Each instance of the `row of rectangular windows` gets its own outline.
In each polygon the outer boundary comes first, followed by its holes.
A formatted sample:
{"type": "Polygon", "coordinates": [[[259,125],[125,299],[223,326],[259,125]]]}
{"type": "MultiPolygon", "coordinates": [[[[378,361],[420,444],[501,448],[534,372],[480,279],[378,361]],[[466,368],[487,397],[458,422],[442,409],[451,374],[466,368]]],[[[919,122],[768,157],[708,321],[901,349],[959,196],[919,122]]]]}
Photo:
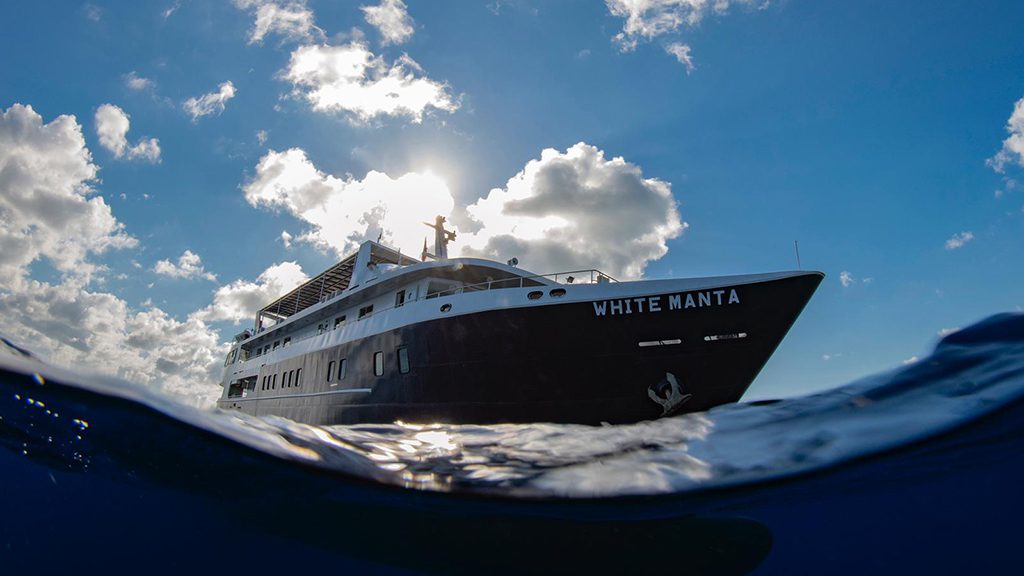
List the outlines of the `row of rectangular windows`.
{"type": "MultiPolygon", "coordinates": [[[[286,337],[283,341],[279,340],[256,349],[254,356],[257,357],[277,349],[282,346],[286,346],[291,342],[291,337],[286,337]]],[[[395,304],[396,308],[404,305],[406,298],[406,290],[401,290],[396,293],[395,304]]],[[[373,313],[374,307],[372,304],[361,308],[358,313],[358,319],[360,320],[373,313]]],[[[317,328],[317,334],[319,335],[332,329],[328,320],[319,324],[317,328]]],[[[346,315],[342,315],[334,319],[333,329],[337,329],[346,322],[346,315]]],[[[227,364],[234,361],[232,358],[227,364]]]]}
{"type": "MultiPolygon", "coordinates": [[[[281,384],[281,388],[292,387],[297,387],[301,386],[301,380],[302,368],[296,369],[282,373],[281,384]]],[[[265,375],[262,380],[261,386],[261,390],[269,390],[276,389],[277,385],[277,373],[272,375],[265,375]]]]}
{"type": "MultiPolygon", "coordinates": [[[[338,361],[330,361],[327,370],[327,382],[340,381],[346,377],[347,371],[347,358],[343,358],[338,361]],[[337,365],[337,372],[334,371],[337,365]]],[[[301,386],[301,377],[302,369],[300,368],[282,373],[281,384],[282,388],[301,386]]],[[[410,371],[410,366],[407,347],[402,346],[396,350],[396,354],[400,373],[405,374],[410,371]]],[[[384,372],[384,355],[382,351],[376,351],[373,356],[374,372],[375,376],[382,376],[384,372]]],[[[264,376],[261,383],[261,390],[272,390],[277,388],[278,374],[264,376]]]]}
{"type": "MultiPolygon", "coordinates": [[[[329,362],[326,377],[327,382],[340,381],[344,379],[347,373],[347,358],[343,358],[336,362],[333,360],[329,362]],[[337,365],[337,371],[334,370],[337,365]]],[[[410,366],[407,347],[398,347],[396,352],[398,363],[400,373],[405,374],[410,371],[410,366]]],[[[374,372],[375,376],[382,376],[384,372],[384,355],[382,351],[378,351],[374,353],[373,360],[374,372]]]]}

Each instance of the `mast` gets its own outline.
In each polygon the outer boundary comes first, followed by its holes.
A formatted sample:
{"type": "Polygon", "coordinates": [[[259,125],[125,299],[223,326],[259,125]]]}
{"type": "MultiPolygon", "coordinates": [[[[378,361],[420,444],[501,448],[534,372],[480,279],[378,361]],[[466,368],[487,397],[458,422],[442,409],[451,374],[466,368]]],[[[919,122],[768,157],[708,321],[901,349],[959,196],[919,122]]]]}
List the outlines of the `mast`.
{"type": "Polygon", "coordinates": [[[430,254],[426,252],[426,246],[424,246],[423,257],[431,257],[437,260],[447,260],[447,243],[455,240],[457,232],[445,230],[444,225],[447,219],[443,216],[439,215],[435,219],[435,224],[423,223],[435,230],[435,235],[434,254],[430,254]]]}

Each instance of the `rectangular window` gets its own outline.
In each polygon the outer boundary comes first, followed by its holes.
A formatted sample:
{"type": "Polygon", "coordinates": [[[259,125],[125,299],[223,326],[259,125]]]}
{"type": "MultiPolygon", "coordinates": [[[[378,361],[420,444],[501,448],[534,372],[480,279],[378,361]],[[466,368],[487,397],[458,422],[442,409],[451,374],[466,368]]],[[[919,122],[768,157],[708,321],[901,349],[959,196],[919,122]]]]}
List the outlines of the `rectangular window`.
{"type": "Polygon", "coordinates": [[[284,381],[283,387],[291,387],[292,385],[292,380],[294,373],[294,371],[288,371],[286,374],[285,379],[285,383],[284,381]]]}
{"type": "Polygon", "coordinates": [[[286,337],[283,342],[283,346],[288,346],[291,341],[291,337],[286,337]]]}
{"type": "Polygon", "coordinates": [[[271,389],[276,389],[277,374],[275,374],[272,376],[271,385],[271,389]]]}
{"type": "Polygon", "coordinates": [[[335,361],[330,361],[328,365],[327,374],[327,382],[331,382],[334,372],[335,361]]]}
{"type": "Polygon", "coordinates": [[[405,302],[406,292],[405,290],[401,290],[396,293],[395,302],[395,308],[402,306],[405,302]]]}
{"type": "Polygon", "coordinates": [[[407,347],[399,347],[397,351],[399,369],[400,373],[405,374],[409,372],[410,368],[407,347]]]}
{"type": "Polygon", "coordinates": [[[377,376],[382,376],[384,369],[384,363],[383,352],[377,351],[374,355],[374,374],[377,376]]]}
{"type": "Polygon", "coordinates": [[[339,363],[338,374],[337,379],[340,381],[344,379],[346,374],[346,368],[347,364],[346,359],[342,358],[339,363]]]}
{"type": "Polygon", "coordinates": [[[373,304],[368,306],[364,307],[359,310],[358,319],[361,319],[373,312],[373,304]]]}
{"type": "Polygon", "coordinates": [[[273,344],[273,350],[275,350],[279,348],[280,342],[281,341],[275,341],[273,344]]]}
{"type": "Polygon", "coordinates": [[[302,370],[303,369],[299,368],[296,370],[295,379],[295,386],[297,387],[301,386],[301,374],[302,370]]]}
{"type": "Polygon", "coordinates": [[[323,322],[322,324],[321,322],[319,325],[318,323],[317,334],[319,335],[323,333],[325,331],[323,322]]]}
{"type": "Polygon", "coordinates": [[[335,319],[334,324],[334,328],[336,329],[340,326],[344,324],[347,317],[343,315],[335,319]]]}

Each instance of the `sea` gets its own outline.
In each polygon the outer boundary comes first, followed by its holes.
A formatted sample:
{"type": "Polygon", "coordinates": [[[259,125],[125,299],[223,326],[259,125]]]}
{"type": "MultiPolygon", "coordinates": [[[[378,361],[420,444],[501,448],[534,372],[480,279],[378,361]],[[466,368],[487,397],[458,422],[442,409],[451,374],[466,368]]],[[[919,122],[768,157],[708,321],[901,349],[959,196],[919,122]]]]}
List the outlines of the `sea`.
{"type": "Polygon", "coordinates": [[[943,338],[930,355],[913,364],[804,397],[721,406],[710,411],[627,425],[593,426],[544,424],[488,425],[394,424],[318,427],[276,418],[194,408],[139,384],[51,367],[32,355],[30,343],[0,343],[0,574],[521,574],[1023,574],[1024,458],[1024,313],[996,315],[943,338]]]}

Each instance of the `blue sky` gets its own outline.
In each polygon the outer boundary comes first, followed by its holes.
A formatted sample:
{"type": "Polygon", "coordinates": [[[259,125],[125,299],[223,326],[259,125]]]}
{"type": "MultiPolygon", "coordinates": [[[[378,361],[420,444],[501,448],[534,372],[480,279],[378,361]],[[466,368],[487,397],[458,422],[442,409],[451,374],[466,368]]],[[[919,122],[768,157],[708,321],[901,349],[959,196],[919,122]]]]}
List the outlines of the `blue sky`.
{"type": "Polygon", "coordinates": [[[829,275],[747,398],[798,394],[832,386],[925,355],[940,333],[1024,304],[1024,189],[1018,182],[1024,171],[1024,44],[1019,41],[1024,3],[640,0],[636,1],[347,2],[254,0],[181,2],[8,3],[0,41],[0,238],[0,330],[59,362],[103,370],[199,399],[210,397],[225,341],[246,325],[259,302],[330,265],[356,241],[379,234],[417,254],[424,231],[408,223],[444,212],[460,232],[458,249],[503,259],[516,254],[529,271],[596,266],[625,277],[655,278],[759,272],[795,268],[793,240],[799,240],[803,266],[829,275]],[[551,246],[569,238],[576,244],[554,256],[551,246]]]}

